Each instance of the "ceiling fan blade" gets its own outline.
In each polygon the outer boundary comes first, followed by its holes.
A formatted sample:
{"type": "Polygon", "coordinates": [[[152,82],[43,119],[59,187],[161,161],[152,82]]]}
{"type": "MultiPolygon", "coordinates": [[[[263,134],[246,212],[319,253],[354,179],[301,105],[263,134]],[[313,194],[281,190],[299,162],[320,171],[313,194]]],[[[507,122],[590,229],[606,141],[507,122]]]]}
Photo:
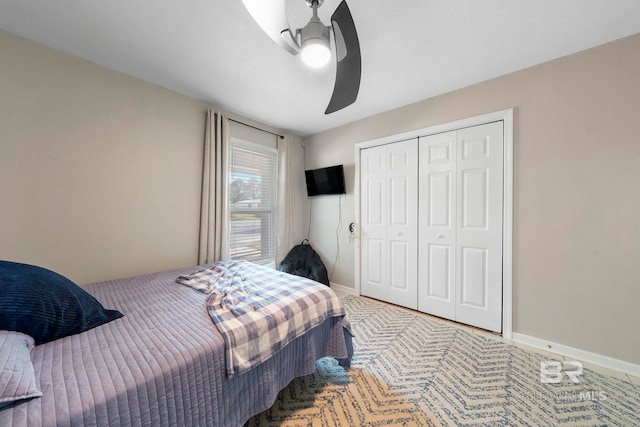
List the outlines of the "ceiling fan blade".
{"type": "Polygon", "coordinates": [[[336,47],[336,56],[337,64],[336,79],[333,93],[325,114],[329,114],[339,110],[355,102],[358,94],[361,78],[361,55],[359,41],[353,19],[345,0],[343,0],[333,14],[331,18],[336,47]]]}
{"type": "Polygon", "coordinates": [[[297,54],[300,50],[295,43],[295,39],[292,35],[289,25],[286,13],[286,0],[242,0],[246,8],[254,19],[267,35],[268,35],[280,46],[292,54],[297,54]]]}

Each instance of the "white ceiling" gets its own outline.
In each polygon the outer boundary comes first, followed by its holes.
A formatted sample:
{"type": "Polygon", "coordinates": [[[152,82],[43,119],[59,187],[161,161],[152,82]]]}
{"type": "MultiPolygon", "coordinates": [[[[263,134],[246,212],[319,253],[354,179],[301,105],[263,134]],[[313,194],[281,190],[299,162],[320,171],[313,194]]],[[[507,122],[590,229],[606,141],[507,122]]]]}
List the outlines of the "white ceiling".
{"type": "MultiPolygon", "coordinates": [[[[348,0],[360,39],[363,71],[359,97],[353,105],[330,115],[323,114],[333,90],[335,64],[319,71],[306,68],[299,59],[282,50],[258,27],[239,0],[0,0],[0,28],[9,32],[176,91],[285,131],[304,136],[437,95],[640,32],[640,0],[348,0]]],[[[303,26],[312,13],[303,0],[288,0],[290,25],[294,28],[303,26]]],[[[325,24],[340,0],[327,0],[318,11],[325,24]]]]}

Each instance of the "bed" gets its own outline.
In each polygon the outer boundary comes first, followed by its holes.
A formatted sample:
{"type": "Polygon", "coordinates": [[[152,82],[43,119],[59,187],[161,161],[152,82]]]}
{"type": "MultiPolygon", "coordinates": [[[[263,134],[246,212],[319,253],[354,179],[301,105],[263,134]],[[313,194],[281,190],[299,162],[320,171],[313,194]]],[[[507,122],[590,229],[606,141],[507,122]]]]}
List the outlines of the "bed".
{"type": "MultiPolygon", "coordinates": [[[[120,311],[123,316],[97,327],[43,344],[29,347],[36,390],[42,393],[0,409],[0,426],[64,426],[71,425],[96,426],[241,426],[252,416],[265,410],[272,405],[278,392],[294,378],[312,373],[319,358],[331,356],[347,367],[354,352],[344,316],[328,317],[308,331],[294,339],[268,359],[239,374],[229,375],[225,358],[225,342],[206,308],[207,295],[175,281],[177,277],[190,274],[202,267],[189,267],[130,278],[94,283],[83,288],[107,308],[120,311]]],[[[271,270],[276,280],[289,281],[293,276],[271,270]]]]}

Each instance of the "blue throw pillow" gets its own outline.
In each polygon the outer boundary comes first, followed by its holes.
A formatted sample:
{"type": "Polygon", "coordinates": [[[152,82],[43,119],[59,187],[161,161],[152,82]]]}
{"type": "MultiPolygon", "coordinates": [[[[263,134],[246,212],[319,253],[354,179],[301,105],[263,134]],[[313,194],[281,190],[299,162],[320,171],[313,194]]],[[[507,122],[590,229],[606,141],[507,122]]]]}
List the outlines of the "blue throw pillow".
{"type": "Polygon", "coordinates": [[[41,344],[67,336],[83,332],[123,316],[119,311],[105,309],[93,296],[65,277],[47,269],[31,265],[0,260],[0,330],[17,331],[33,337],[36,345],[41,344]]]}

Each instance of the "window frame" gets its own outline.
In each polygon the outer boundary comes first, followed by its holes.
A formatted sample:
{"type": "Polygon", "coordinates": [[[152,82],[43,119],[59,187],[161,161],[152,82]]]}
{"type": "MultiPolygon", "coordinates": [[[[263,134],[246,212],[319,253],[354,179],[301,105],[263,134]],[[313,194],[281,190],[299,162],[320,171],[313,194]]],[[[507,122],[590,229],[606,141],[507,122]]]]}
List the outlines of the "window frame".
{"type": "Polygon", "coordinates": [[[277,205],[278,153],[277,149],[265,145],[252,142],[239,138],[231,136],[229,140],[229,149],[227,158],[226,187],[226,213],[227,222],[226,227],[229,249],[229,258],[238,260],[243,259],[259,264],[269,266],[275,268],[276,262],[277,214],[277,205]],[[231,181],[233,169],[233,163],[232,161],[234,149],[238,149],[271,157],[273,164],[273,191],[271,192],[271,208],[256,207],[238,208],[233,207],[231,201],[231,181]],[[232,229],[232,215],[235,213],[258,214],[258,216],[268,214],[269,220],[269,225],[270,237],[272,243],[269,248],[272,252],[269,257],[265,257],[263,251],[259,259],[244,257],[234,257],[233,248],[231,244],[233,234],[232,229]]]}

